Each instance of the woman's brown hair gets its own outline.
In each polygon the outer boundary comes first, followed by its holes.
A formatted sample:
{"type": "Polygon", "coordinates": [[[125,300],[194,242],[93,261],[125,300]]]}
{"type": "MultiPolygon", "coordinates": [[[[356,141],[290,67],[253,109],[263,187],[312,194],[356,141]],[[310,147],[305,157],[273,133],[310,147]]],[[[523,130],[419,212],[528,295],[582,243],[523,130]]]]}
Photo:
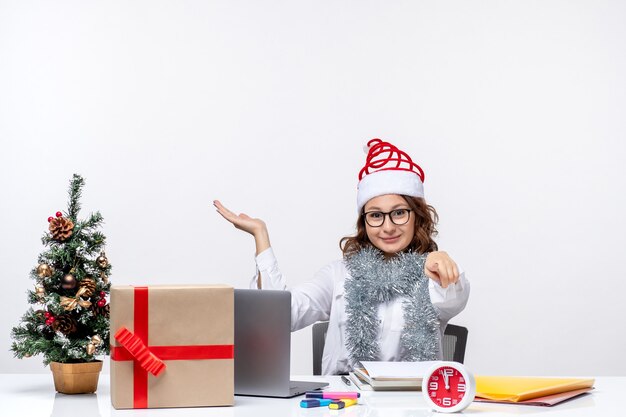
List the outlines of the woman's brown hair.
{"type": "MultiPolygon", "coordinates": [[[[438,246],[434,240],[437,233],[436,225],[438,221],[438,216],[434,207],[427,204],[423,198],[413,197],[402,195],[409,206],[415,223],[415,233],[411,242],[405,250],[416,252],[421,254],[438,250],[438,246]]],[[[365,221],[362,212],[357,221],[357,235],[344,237],[338,242],[345,258],[352,255],[364,248],[373,246],[367,235],[365,221]]]]}

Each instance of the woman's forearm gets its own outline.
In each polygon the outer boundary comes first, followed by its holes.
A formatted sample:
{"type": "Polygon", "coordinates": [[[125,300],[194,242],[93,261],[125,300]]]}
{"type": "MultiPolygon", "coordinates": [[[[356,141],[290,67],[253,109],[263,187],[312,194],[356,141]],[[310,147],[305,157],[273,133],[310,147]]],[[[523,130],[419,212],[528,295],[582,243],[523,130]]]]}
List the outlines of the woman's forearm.
{"type": "Polygon", "coordinates": [[[270,247],[269,234],[266,227],[264,227],[254,234],[255,243],[256,247],[256,256],[270,247]]]}
{"type": "MultiPolygon", "coordinates": [[[[264,227],[260,230],[254,234],[256,249],[256,256],[257,256],[264,251],[270,247],[269,234],[266,227],[264,227]]],[[[260,271],[257,278],[257,288],[260,289],[262,288],[262,279],[260,271]]]]}

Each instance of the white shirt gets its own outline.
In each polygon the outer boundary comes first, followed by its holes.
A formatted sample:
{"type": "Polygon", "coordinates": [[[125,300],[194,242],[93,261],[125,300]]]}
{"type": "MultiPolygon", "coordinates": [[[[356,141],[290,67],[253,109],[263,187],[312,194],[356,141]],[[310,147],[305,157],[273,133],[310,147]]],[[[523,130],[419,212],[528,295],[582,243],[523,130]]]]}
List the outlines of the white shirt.
{"type": "MultiPolygon", "coordinates": [[[[330,374],[345,373],[351,370],[349,363],[349,353],[344,343],[347,317],[344,293],[344,283],[349,273],[343,260],[338,260],[327,265],[317,272],[313,278],[309,281],[290,289],[292,295],[291,308],[292,331],[298,330],[319,321],[329,321],[329,325],[322,358],[322,374],[326,375],[330,374]]],[[[402,303],[406,298],[400,297],[379,306],[378,315],[380,327],[378,339],[381,355],[380,360],[387,361],[399,360],[401,351],[400,337],[404,326],[402,303]]],[[[441,337],[449,320],[463,310],[469,297],[470,285],[462,271],[458,281],[444,289],[433,280],[429,280],[429,292],[431,300],[438,314],[441,325],[441,337]]],[[[289,290],[279,267],[271,246],[256,257],[257,272],[251,281],[251,288],[257,288],[258,277],[261,273],[262,289],[289,290]]],[[[442,350],[440,345],[438,355],[442,359],[442,350]]]]}

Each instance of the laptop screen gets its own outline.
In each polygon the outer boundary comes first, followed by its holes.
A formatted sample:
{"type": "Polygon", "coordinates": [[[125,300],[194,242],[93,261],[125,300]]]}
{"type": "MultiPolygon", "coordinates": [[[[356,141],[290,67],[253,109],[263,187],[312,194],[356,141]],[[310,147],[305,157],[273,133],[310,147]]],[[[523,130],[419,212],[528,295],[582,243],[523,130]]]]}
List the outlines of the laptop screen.
{"type": "Polygon", "coordinates": [[[278,396],[286,395],[289,390],[290,363],[291,321],[291,292],[285,291],[235,289],[235,393],[243,395],[278,396]]]}

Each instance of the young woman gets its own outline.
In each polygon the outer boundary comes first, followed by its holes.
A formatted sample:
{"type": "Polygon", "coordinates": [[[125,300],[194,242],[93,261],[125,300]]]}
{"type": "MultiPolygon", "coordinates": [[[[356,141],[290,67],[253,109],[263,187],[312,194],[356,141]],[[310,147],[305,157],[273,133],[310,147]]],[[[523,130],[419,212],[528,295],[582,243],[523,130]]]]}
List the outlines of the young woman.
{"type": "MultiPolygon", "coordinates": [[[[345,374],[363,360],[405,361],[442,359],[441,341],[447,322],[465,308],[470,290],[469,283],[452,259],[444,252],[439,252],[435,242],[437,215],[435,209],[425,203],[423,189],[424,173],[405,152],[379,139],[372,139],[368,144],[368,154],[365,167],[360,171],[357,198],[357,235],[342,238],[340,244],[344,257],[325,266],[309,281],[292,289],[292,332],[319,321],[330,321],[322,361],[322,374],[345,374]]],[[[268,229],[263,221],[242,213],[238,215],[229,210],[216,200],[214,204],[218,212],[237,228],[253,235],[255,239],[257,272],[251,285],[256,288],[287,290],[287,286],[270,244],[268,229]]]]}

